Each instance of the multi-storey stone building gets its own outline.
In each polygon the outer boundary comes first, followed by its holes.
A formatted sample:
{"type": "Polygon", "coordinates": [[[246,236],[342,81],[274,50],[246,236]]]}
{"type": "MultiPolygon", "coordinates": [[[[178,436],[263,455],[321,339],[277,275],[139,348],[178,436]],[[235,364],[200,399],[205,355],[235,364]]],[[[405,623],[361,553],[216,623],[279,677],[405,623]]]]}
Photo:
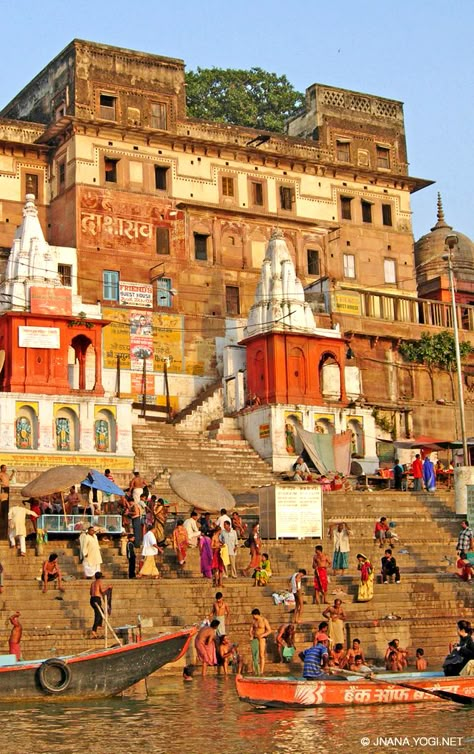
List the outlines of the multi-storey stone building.
{"type": "MultiPolygon", "coordinates": [[[[305,110],[289,121],[286,134],[264,133],[236,126],[200,121],[186,116],[184,65],[182,61],[75,39],[2,110],[0,121],[0,246],[9,250],[26,192],[33,193],[51,245],[77,249],[77,266],[60,264],[63,282],[75,285],[85,305],[98,305],[111,324],[104,330],[103,385],[106,393],[136,396],[143,392],[145,370],[147,398],[163,405],[169,384],[168,400],[175,411],[183,408],[206,385],[222,376],[224,348],[242,338],[242,327],[253,300],[267,243],[276,225],[283,234],[299,279],[303,282],[320,328],[339,328],[347,343],[347,356],[356,360],[362,374],[362,394],[354,404],[354,413],[375,408],[384,428],[400,434],[422,430],[424,434],[456,431],[452,408],[453,394],[448,375],[441,377],[434,397],[425,370],[402,364],[397,351],[400,340],[449,326],[449,302],[418,299],[409,196],[431,182],[409,176],[402,103],[318,84],[308,87],[305,110]]],[[[467,305],[463,333],[470,338],[472,310],[467,305]]],[[[342,405],[340,397],[328,410],[328,416],[342,405]]]]}

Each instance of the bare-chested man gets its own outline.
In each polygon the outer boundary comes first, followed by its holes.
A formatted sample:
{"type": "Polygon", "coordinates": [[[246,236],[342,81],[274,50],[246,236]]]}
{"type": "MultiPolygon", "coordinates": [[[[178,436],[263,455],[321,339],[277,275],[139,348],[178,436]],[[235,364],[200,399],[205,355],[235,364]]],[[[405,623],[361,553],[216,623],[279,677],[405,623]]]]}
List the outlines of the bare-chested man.
{"type": "Polygon", "coordinates": [[[198,658],[202,663],[202,676],[206,676],[207,666],[217,666],[216,635],[216,630],[219,626],[219,621],[215,619],[211,621],[210,626],[204,626],[200,629],[195,638],[195,647],[198,658]]]}
{"type": "Polygon", "coordinates": [[[58,555],[55,553],[51,553],[48,558],[43,564],[42,574],[41,579],[43,583],[42,590],[44,594],[47,590],[49,583],[57,579],[58,588],[61,592],[65,592],[62,583],[62,574],[58,564],[58,555]]]}
{"type": "Polygon", "coordinates": [[[146,486],[146,482],[141,476],[139,471],[134,471],[132,479],[130,481],[129,488],[133,498],[134,503],[140,504],[140,499],[143,492],[143,488],[146,486]]]}
{"type": "Polygon", "coordinates": [[[271,634],[272,630],[268,621],[265,617],[261,615],[259,609],[255,608],[252,612],[252,622],[249,633],[251,641],[251,649],[253,665],[255,675],[259,675],[263,674],[265,666],[265,655],[266,645],[265,638],[271,634]]]}
{"type": "Polygon", "coordinates": [[[21,658],[21,652],[20,643],[22,635],[22,626],[19,620],[20,615],[20,611],[17,610],[14,614],[10,616],[9,620],[12,625],[12,628],[9,639],[9,650],[10,654],[14,654],[19,662],[21,658]]]}

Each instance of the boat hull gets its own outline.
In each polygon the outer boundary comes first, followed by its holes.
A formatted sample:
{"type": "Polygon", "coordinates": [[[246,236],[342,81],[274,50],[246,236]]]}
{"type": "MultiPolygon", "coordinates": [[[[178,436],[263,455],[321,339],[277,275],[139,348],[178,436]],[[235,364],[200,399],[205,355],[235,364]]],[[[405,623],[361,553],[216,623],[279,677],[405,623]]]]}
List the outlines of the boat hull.
{"type": "Polygon", "coordinates": [[[104,649],[98,649],[81,655],[18,663],[0,668],[0,702],[11,702],[28,700],[55,701],[94,699],[110,697],[120,693],[168,663],[176,661],[185,653],[196,630],[192,627],[178,632],[166,634],[140,642],[104,649]]]}
{"type": "Polygon", "coordinates": [[[443,690],[474,698],[474,677],[446,677],[440,674],[413,673],[397,676],[393,683],[388,675],[379,676],[384,682],[356,678],[337,681],[315,681],[284,678],[249,678],[240,676],[236,676],[236,689],[240,700],[259,707],[265,707],[303,709],[330,706],[346,706],[443,701],[438,697],[423,692],[423,687],[430,691],[443,690]],[[397,685],[397,681],[418,687],[411,689],[397,685]]]}

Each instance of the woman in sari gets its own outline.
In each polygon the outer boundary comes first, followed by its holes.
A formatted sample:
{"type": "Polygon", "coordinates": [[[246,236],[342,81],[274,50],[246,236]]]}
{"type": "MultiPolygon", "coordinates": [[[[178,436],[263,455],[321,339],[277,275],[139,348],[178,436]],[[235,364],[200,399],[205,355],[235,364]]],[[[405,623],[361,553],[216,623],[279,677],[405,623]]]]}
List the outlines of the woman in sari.
{"type": "Polygon", "coordinates": [[[185,564],[188,546],[188,536],[185,528],[184,528],[182,519],[178,519],[176,527],[173,532],[173,547],[176,553],[176,556],[180,567],[183,567],[185,564]]]}
{"type": "Polygon", "coordinates": [[[158,544],[161,544],[165,540],[164,529],[168,514],[168,507],[164,503],[163,499],[159,498],[154,504],[153,509],[153,530],[158,544]]]}
{"type": "Polygon", "coordinates": [[[374,574],[372,565],[367,557],[361,553],[357,554],[358,568],[360,572],[360,584],[359,582],[357,601],[360,602],[368,602],[373,598],[374,588],[373,584],[374,582],[374,574]]]}
{"type": "Polygon", "coordinates": [[[201,534],[198,540],[198,544],[200,555],[200,569],[203,577],[210,579],[212,578],[212,562],[213,554],[211,544],[211,539],[206,535],[201,533],[201,534]]]}
{"type": "Polygon", "coordinates": [[[269,557],[267,553],[263,553],[261,557],[261,563],[259,568],[255,569],[253,576],[255,580],[254,585],[259,586],[264,586],[268,583],[272,573],[269,557]]]}
{"type": "Polygon", "coordinates": [[[250,545],[250,562],[246,569],[243,570],[243,574],[247,576],[255,570],[260,568],[261,562],[261,541],[259,533],[259,525],[258,523],[253,526],[252,531],[249,537],[250,545]]]}

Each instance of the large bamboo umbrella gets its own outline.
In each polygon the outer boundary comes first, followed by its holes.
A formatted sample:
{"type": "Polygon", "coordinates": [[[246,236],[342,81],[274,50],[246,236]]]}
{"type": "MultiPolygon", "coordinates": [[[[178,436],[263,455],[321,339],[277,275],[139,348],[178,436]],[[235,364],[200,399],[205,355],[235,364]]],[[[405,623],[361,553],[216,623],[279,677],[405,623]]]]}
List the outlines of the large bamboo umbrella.
{"type": "Polygon", "coordinates": [[[64,501],[64,491],[73,485],[81,483],[86,477],[89,472],[89,467],[78,465],[66,465],[51,468],[41,474],[25,486],[21,491],[22,496],[27,497],[40,497],[50,495],[58,492],[61,493],[61,502],[66,524],[67,524],[67,516],[64,501]]]}
{"type": "Polygon", "coordinates": [[[231,493],[221,484],[214,479],[198,472],[180,472],[171,473],[169,483],[174,492],[179,495],[182,499],[195,507],[205,511],[213,512],[217,512],[222,508],[231,509],[235,507],[235,500],[231,493]]]}
{"type": "Polygon", "coordinates": [[[89,472],[89,467],[80,465],[66,465],[51,468],[42,473],[37,477],[26,485],[21,491],[22,497],[41,497],[59,492],[63,492],[71,486],[82,482],[87,476],[89,472]]]}

